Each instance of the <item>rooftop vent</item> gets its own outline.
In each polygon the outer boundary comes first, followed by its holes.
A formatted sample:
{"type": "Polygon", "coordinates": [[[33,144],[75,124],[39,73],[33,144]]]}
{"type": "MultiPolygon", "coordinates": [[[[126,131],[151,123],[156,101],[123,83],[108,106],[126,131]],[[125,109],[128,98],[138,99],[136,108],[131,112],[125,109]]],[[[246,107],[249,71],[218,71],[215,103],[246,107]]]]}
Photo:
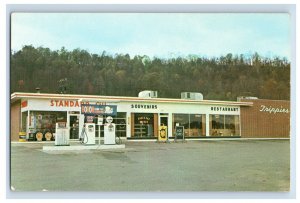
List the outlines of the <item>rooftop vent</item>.
{"type": "Polygon", "coordinates": [[[36,93],[40,93],[40,88],[38,87],[35,88],[36,92],[36,93]]]}
{"type": "Polygon", "coordinates": [[[201,93],[195,92],[182,92],[181,95],[181,99],[185,99],[196,100],[203,100],[203,95],[201,93]]]}
{"type": "Polygon", "coordinates": [[[144,91],[139,92],[138,97],[143,98],[157,98],[157,91],[146,90],[144,91]]]}

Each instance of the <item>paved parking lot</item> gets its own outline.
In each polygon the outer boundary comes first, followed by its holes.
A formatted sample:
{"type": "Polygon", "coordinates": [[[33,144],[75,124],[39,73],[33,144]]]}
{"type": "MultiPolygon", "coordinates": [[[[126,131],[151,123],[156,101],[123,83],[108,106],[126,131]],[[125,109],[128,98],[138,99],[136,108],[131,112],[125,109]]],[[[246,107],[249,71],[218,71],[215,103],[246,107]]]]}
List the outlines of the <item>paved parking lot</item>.
{"type": "Polygon", "coordinates": [[[289,191],[290,175],[290,146],[289,140],[274,140],[210,141],[200,140],[202,141],[189,141],[185,143],[126,142],[126,149],[100,151],[96,150],[61,152],[42,152],[42,145],[53,145],[53,143],[11,143],[11,186],[14,191],[128,191],[145,191],[149,192],[166,191],[289,191]]]}

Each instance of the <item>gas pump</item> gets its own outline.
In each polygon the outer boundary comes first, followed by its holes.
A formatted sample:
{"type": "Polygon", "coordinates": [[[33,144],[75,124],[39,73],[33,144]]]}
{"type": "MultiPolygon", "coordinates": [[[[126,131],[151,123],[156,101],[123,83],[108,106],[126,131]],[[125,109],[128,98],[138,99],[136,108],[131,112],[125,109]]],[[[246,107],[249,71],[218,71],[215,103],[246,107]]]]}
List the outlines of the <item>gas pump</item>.
{"type": "Polygon", "coordinates": [[[100,131],[101,127],[103,124],[103,116],[108,116],[106,119],[107,123],[104,126],[104,144],[115,144],[115,128],[116,128],[114,123],[112,123],[113,118],[110,116],[115,116],[117,113],[117,106],[113,105],[104,105],[92,104],[86,103],[88,104],[81,104],[81,114],[83,114],[87,122],[85,122],[85,127],[81,128],[83,129],[80,138],[82,142],[82,144],[95,144],[95,138],[96,128],[95,124],[96,122],[99,127],[99,146],[100,144],[100,131]],[[95,116],[98,115],[98,120],[94,122],[95,116]]]}
{"type": "Polygon", "coordinates": [[[112,123],[113,119],[111,116],[108,116],[106,119],[107,123],[104,126],[104,144],[116,144],[115,139],[115,135],[116,137],[115,132],[116,128],[114,123],[112,123]]]}
{"type": "Polygon", "coordinates": [[[67,126],[67,123],[65,122],[58,122],[56,123],[55,144],[57,146],[64,146],[69,145],[69,130],[67,126]]]}
{"type": "Polygon", "coordinates": [[[95,134],[96,130],[95,125],[93,122],[94,116],[84,116],[84,125],[81,132],[80,137],[81,144],[91,145],[95,144],[95,134]]]}
{"type": "Polygon", "coordinates": [[[92,145],[95,144],[95,135],[96,131],[95,124],[93,123],[85,123],[85,130],[86,136],[84,136],[84,138],[83,143],[88,145],[92,145]]]}

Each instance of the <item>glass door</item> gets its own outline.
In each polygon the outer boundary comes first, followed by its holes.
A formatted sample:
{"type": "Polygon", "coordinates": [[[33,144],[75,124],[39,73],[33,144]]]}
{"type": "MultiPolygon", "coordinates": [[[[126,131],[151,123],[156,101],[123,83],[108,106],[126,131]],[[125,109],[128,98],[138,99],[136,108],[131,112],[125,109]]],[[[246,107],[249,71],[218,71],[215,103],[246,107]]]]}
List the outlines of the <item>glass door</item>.
{"type": "Polygon", "coordinates": [[[79,139],[79,115],[70,115],[69,118],[69,123],[70,135],[70,139],[79,139]]]}

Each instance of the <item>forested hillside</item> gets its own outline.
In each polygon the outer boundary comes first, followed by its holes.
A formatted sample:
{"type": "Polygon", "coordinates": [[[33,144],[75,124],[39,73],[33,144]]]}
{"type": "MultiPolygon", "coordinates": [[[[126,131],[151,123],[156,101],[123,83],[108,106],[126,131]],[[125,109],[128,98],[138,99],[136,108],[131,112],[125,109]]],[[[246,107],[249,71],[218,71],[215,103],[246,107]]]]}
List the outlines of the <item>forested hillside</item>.
{"type": "Polygon", "coordinates": [[[146,56],[133,56],[118,54],[111,56],[105,52],[98,54],[94,54],[90,53],[85,50],[77,49],[70,51],[64,49],[52,51],[48,48],[24,46],[22,50],[11,53],[10,76],[10,92],[35,92],[36,87],[41,88],[41,92],[48,93],[61,93],[84,94],[103,95],[126,96],[137,96],[139,91],[146,90],[158,90],[158,97],[180,98],[180,92],[200,92],[204,95],[204,99],[231,100],[236,100],[237,96],[254,96],[266,99],[279,99],[290,100],[290,64],[286,59],[278,58],[264,58],[256,54],[249,56],[227,54],[226,56],[211,58],[193,56],[165,59],[155,58],[151,59],[146,56]]]}

